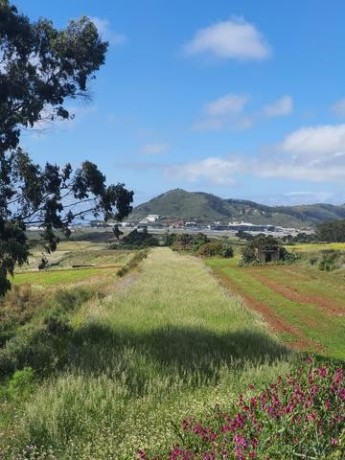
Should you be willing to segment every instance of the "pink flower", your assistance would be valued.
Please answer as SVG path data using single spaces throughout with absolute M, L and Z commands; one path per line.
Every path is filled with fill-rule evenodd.
M 333 383 L 340 384 L 342 382 L 343 378 L 343 370 L 344 369 L 338 368 L 335 373 L 333 377 Z
M 239 435 L 234 435 L 233 440 L 237 447 L 241 447 L 245 448 L 247 445 L 247 441 L 243 436 Z
M 319 369 L 319 375 L 323 378 L 325 378 L 327 376 L 328 372 L 327 368 L 325 367 L 323 367 Z
M 326 400 L 324 404 L 325 406 L 325 408 L 328 412 L 331 408 L 331 404 L 329 400 Z
M 147 458 L 145 452 L 141 449 L 139 449 L 137 453 L 137 455 L 138 459 L 142 460 L 146 460 Z

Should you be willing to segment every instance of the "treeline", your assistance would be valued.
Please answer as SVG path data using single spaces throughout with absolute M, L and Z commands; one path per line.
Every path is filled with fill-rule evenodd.
M 345 220 L 341 220 L 339 221 L 334 221 L 322 223 L 317 226 L 317 237 L 319 241 L 330 242 L 345 242 Z

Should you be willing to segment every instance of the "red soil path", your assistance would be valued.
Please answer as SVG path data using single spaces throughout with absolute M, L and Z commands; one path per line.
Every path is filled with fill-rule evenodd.
M 220 272 L 216 271 L 215 274 L 222 286 L 230 289 L 244 299 L 250 308 L 260 313 L 260 314 L 268 324 L 273 331 L 279 334 L 288 334 L 291 338 L 291 342 L 289 339 L 289 344 L 292 348 L 307 351 L 305 350 L 314 351 L 320 351 L 324 348 L 322 345 L 308 338 L 299 328 L 288 323 L 271 310 L 269 306 L 264 303 L 259 301 L 247 293 L 237 285 L 231 281 L 228 276 Z
M 338 305 L 332 300 L 320 297 L 316 297 L 304 295 L 300 293 L 295 289 L 277 282 L 262 275 L 256 270 L 251 270 L 250 275 L 264 285 L 268 287 L 289 300 L 294 301 L 300 303 L 305 303 L 312 304 L 316 306 L 329 315 L 338 316 L 344 316 L 345 312 L 345 308 Z

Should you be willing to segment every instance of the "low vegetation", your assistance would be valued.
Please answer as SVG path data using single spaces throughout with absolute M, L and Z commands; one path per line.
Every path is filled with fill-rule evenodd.
M 257 264 L 271 262 L 294 262 L 297 258 L 297 254 L 289 253 L 280 240 L 270 235 L 259 234 L 248 241 L 241 249 L 241 265 Z
M 345 352 L 343 340 L 345 293 L 340 282 L 341 272 L 322 270 L 303 262 L 293 265 L 272 263 L 239 267 L 237 252 L 233 258 L 215 256 L 211 249 L 223 250 L 229 242 L 225 239 L 210 240 L 202 234 L 172 239 L 178 246 L 185 243 L 185 250 L 174 251 L 161 247 L 124 252 L 120 243 L 115 251 L 96 241 L 87 250 L 87 243 L 67 243 L 56 256 L 59 261 L 58 270 L 36 271 L 27 270 L 15 278 L 15 287 L 2 301 L 0 361 L 0 458 L 6 460 L 134 459 L 183 460 L 227 458 L 232 459 L 274 459 L 308 458 L 340 460 L 344 447 L 343 419 L 344 413 L 343 372 Z M 317 361 L 306 364 L 300 356 L 300 351 L 317 354 Z M 87 268 L 71 269 L 78 263 L 93 265 Z M 21 283 L 21 279 L 31 280 L 31 286 Z M 226 289 L 222 288 L 213 275 L 217 276 Z M 191 255 L 210 256 L 203 260 Z
M 340 250 L 332 249 L 327 249 L 318 252 L 309 254 L 308 260 L 311 265 L 317 266 L 320 270 L 325 271 L 329 271 L 340 270 L 345 268 L 345 252 Z
M 211 268 L 224 286 L 243 297 L 250 307 L 261 314 L 274 331 L 278 334 L 284 342 L 298 349 L 340 359 L 345 359 L 344 327 L 345 323 L 345 292 L 343 280 L 343 271 L 333 272 L 322 271 L 315 267 L 303 262 L 292 265 L 274 263 L 241 267 L 236 259 L 228 260 L 216 258 L 205 261 L 207 265 Z
M 170 234 L 166 240 L 166 244 L 174 250 L 184 252 L 188 252 L 197 256 L 210 257 L 218 256 L 228 258 L 233 257 L 234 251 L 227 238 L 210 238 L 202 233 L 192 234 L 184 233 L 182 234 Z
M 279 376 L 276 381 L 262 390 L 258 390 L 252 384 L 246 396 L 242 394 L 226 411 L 217 406 L 209 411 L 201 418 L 190 416 L 183 419 L 176 444 L 165 454 L 152 456 L 143 450 L 139 451 L 138 457 L 142 460 L 154 459 L 185 460 L 223 458 L 236 460 L 257 459 L 276 460 L 297 458 L 334 460 L 344 458 L 345 448 L 345 406 L 344 369 L 337 364 L 312 363 L 313 359 L 308 359 L 308 364 L 304 363 L 286 377 Z
M 290 352 L 262 327 L 260 319 L 249 312 L 238 299 L 223 291 L 198 259 L 180 255 L 164 248 L 157 248 L 142 262 L 140 272 L 133 271 L 118 282 L 116 291 L 103 298 L 93 295 L 73 309 L 53 310 L 48 318 L 35 321 L 39 326 L 39 336 L 25 343 L 24 350 L 37 360 L 22 360 L 15 368 L 24 374 L 13 373 L 2 385 L 1 408 L 3 415 L 0 424 L 0 455 L 5 459 L 75 459 L 108 458 L 131 459 L 139 448 L 165 452 L 175 440 L 175 426 L 187 414 L 201 415 L 217 402 L 224 408 L 250 383 L 269 383 L 278 373 L 285 374 L 290 369 L 292 357 Z M 21 386 L 23 392 L 28 384 L 27 398 L 16 398 L 9 388 Z M 43 356 L 55 358 L 41 370 Z M 3 351 L 10 352 L 6 346 Z
M 129 234 L 122 238 L 121 243 L 121 248 L 134 249 L 141 249 L 151 247 L 159 246 L 159 240 L 154 236 L 148 233 L 146 228 L 144 228 L 139 230 L 135 229 L 129 233 Z M 114 250 L 118 245 L 113 245 Z

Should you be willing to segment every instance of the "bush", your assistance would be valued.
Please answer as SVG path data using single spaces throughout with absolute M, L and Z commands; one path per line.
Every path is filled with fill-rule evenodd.
M 0 299 L 0 348 L 5 346 L 7 341 L 11 339 L 19 328 L 29 322 L 33 316 L 45 307 L 48 295 L 39 290 L 32 289 L 30 285 L 24 284 L 26 285 L 18 286 L 14 285 L 10 291 L 8 291 L 4 297 Z
M 58 290 L 55 295 L 55 305 L 56 305 L 54 309 L 58 312 L 63 313 L 67 313 L 75 310 L 81 306 L 82 304 L 91 299 L 95 292 L 87 289 L 76 288 L 74 289 L 62 290 Z
M 345 261 L 345 257 L 344 257 L 342 252 L 338 250 L 325 250 L 321 252 L 321 259 L 319 262 L 318 268 L 323 271 L 332 271 L 341 267 L 341 266 Z
M 152 456 L 140 449 L 137 457 L 143 460 L 154 459 L 180 460 L 221 459 L 247 460 L 251 459 L 270 460 L 289 460 L 294 458 L 317 459 L 343 459 L 345 450 L 345 403 L 344 368 L 338 365 L 324 364 L 316 366 L 311 360 L 309 360 L 285 378 L 278 377 L 277 381 L 262 391 L 258 391 L 253 387 L 249 388 L 246 397 L 242 394 L 234 405 L 226 410 L 216 407 L 200 419 L 190 416 L 184 419 L 178 432 L 179 442 L 165 455 Z
M 196 234 L 192 234 L 184 233 L 176 235 L 171 235 L 169 239 L 166 240 L 170 243 L 170 247 L 174 250 L 179 251 L 189 251 L 193 252 L 198 251 L 199 248 L 210 241 L 208 237 L 204 234 L 200 232 Z
M 150 247 L 155 247 L 159 246 L 159 240 L 152 235 L 148 233 L 146 229 L 139 231 L 135 229 L 131 232 L 121 240 L 121 247 L 131 249 L 140 249 Z
M 20 400 L 27 399 L 32 393 L 36 387 L 35 376 L 34 370 L 30 367 L 25 367 L 21 370 L 17 370 L 13 375 L 9 381 L 5 390 L 5 394 L 8 398 L 13 399 L 19 398 Z
M 228 258 L 233 257 L 233 248 L 229 246 L 228 246 L 221 241 L 217 240 L 219 241 L 211 241 L 206 243 L 199 247 L 197 251 L 196 250 L 196 255 L 199 255 L 205 257 L 210 257 L 217 256 L 224 257 Z
M 264 260 L 266 257 L 266 252 L 269 256 L 272 253 L 276 252 L 278 261 L 285 261 L 291 263 L 299 260 L 299 256 L 295 254 L 289 253 L 279 240 L 270 235 L 267 236 L 260 233 L 251 240 L 242 248 L 241 255 L 241 264 L 245 265 L 265 263 L 272 260 Z
M 71 336 L 72 330 L 69 319 L 70 313 L 81 307 L 81 305 L 92 297 L 95 293 L 90 290 L 76 288 L 69 290 L 61 290 L 56 292 L 55 296 L 46 307 L 41 322 L 27 324 L 16 331 L 10 336 L 2 348 L 0 348 L 0 379 L 5 379 L 16 371 L 29 367 L 35 370 L 37 374 L 44 375 L 62 367 L 68 362 L 70 349 L 69 344 Z
M 148 254 L 148 250 L 146 249 L 147 250 L 142 250 L 136 253 L 134 257 L 116 273 L 120 277 L 121 277 L 125 275 L 132 270 L 134 270 L 139 264 L 142 260 L 146 258 Z

